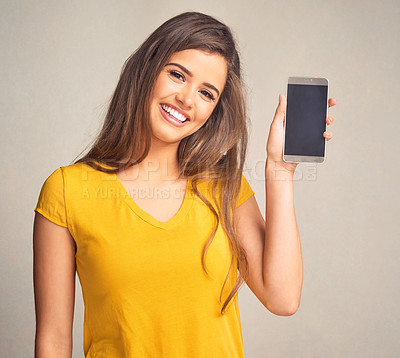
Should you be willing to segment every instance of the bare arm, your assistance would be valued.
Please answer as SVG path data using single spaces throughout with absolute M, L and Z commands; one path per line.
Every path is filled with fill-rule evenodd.
M 33 274 L 36 320 L 35 351 L 35 358 L 57 357 L 62 358 L 66 357 L 71 358 L 72 354 L 72 332 L 75 297 L 75 273 L 76 269 L 75 262 L 75 243 L 67 228 L 57 225 L 40 214 L 36 213 L 34 222 L 33 235 Z
M 293 192 L 293 174 L 277 170 L 272 163 L 272 166 L 267 158 L 266 169 L 266 207 L 265 240 L 263 256 L 263 280 L 269 306 L 272 307 L 277 314 L 288 315 L 294 314 L 299 307 L 303 280 L 303 271 L 302 256 L 300 238 L 295 215 Z
M 246 251 L 249 267 L 249 275 L 246 283 L 262 304 L 271 312 L 280 316 L 287 316 L 295 313 L 299 305 L 302 283 L 302 265 L 301 252 L 292 199 L 292 187 L 287 183 L 275 183 L 267 186 L 267 222 L 262 216 L 254 196 L 251 197 L 235 209 L 234 213 L 239 239 Z

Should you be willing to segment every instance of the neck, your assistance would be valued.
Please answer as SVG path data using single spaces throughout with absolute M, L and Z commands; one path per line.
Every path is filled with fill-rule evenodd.
M 131 175 L 142 180 L 149 180 L 155 182 L 162 183 L 166 181 L 177 181 L 179 179 L 179 170 L 177 154 L 179 143 L 167 144 L 153 139 L 147 156 L 142 162 L 129 169 L 129 176 Z

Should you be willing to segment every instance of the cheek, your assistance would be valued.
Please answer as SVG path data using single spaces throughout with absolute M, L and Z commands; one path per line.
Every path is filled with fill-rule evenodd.
M 203 101 L 204 102 L 200 102 L 200 105 L 196 108 L 198 108 L 198 117 L 201 118 L 204 122 L 208 120 L 212 113 L 215 107 L 216 106 L 210 106 L 210 104 Z
M 157 100 L 158 99 L 165 97 L 174 93 L 175 89 L 173 82 L 164 76 L 160 76 L 157 80 L 154 86 L 153 93 L 153 99 Z

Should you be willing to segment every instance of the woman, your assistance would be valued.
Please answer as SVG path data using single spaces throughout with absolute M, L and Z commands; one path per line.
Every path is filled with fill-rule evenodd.
M 189 12 L 176 16 L 160 26 L 126 62 L 110 104 L 103 128 L 88 153 L 71 165 L 58 168 L 47 179 L 42 188 L 36 208 L 34 231 L 34 278 L 37 324 L 35 347 L 37 357 L 71 357 L 75 277 L 76 270 L 81 283 L 85 305 L 84 352 L 87 357 L 244 357 L 236 292 L 244 281 L 267 309 L 278 315 L 291 315 L 298 309 L 302 284 L 302 262 L 300 244 L 294 211 L 292 178 L 297 164 L 282 162 L 285 98 L 281 95 L 267 143 L 266 179 L 267 221 L 263 219 L 250 186 L 242 173 L 246 153 L 247 137 L 245 104 L 242 88 L 239 57 L 229 28 L 212 17 L 199 13 Z M 281 180 L 274 180 L 277 172 Z

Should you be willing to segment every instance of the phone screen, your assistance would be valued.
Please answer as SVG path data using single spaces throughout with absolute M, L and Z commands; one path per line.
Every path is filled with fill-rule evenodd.
M 286 117 L 285 130 L 285 139 L 284 154 L 288 155 L 324 157 L 325 149 L 325 139 L 322 135 L 326 128 L 327 99 L 328 93 L 328 85 L 323 85 L 288 84 Z

